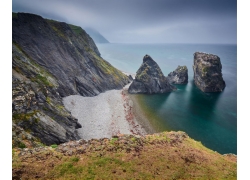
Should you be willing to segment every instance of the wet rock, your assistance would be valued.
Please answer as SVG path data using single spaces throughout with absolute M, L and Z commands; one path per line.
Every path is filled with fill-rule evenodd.
M 148 55 L 144 55 L 143 62 L 136 74 L 136 76 L 132 83 L 129 87 L 128 92 L 132 94 L 142 93 L 143 94 L 148 94 L 163 93 L 170 92 L 176 89 L 175 87 L 170 84 L 169 83 L 167 78 L 165 77 L 157 63 Z
M 222 65 L 220 59 L 217 55 L 209 54 L 200 52 L 196 52 L 195 54 L 194 52 L 194 63 L 193 67 L 194 73 L 194 82 L 195 84 L 201 91 L 206 92 L 222 92 L 226 85 L 224 79 L 223 81 L 222 72 Z
M 174 84 L 187 84 L 188 82 L 188 70 L 186 66 L 178 66 L 173 72 L 169 73 L 167 78 L 169 82 L 169 83 Z

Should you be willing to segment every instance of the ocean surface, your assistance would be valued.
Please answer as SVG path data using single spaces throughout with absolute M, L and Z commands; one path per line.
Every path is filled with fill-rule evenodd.
M 178 90 L 170 93 L 153 95 L 136 95 L 140 105 L 156 131 L 160 132 L 165 130 L 184 131 L 192 138 L 200 142 L 207 147 L 222 154 L 229 153 L 237 154 L 237 45 L 186 44 L 112 44 L 96 44 L 103 58 L 108 61 L 114 66 L 119 69 L 126 72 L 135 73 L 142 63 L 143 56 L 148 54 L 157 62 L 165 76 L 172 71 L 176 69 L 178 65 L 187 65 L 188 71 L 189 81 L 187 85 L 176 85 Z M 220 57 L 222 65 L 222 72 L 226 85 L 224 91 L 219 93 L 204 93 L 197 88 L 193 82 L 193 54 L 198 51 L 215 54 Z

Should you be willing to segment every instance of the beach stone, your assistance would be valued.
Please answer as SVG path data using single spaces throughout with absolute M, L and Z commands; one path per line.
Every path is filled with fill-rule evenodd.
M 226 85 L 224 79 L 223 81 L 222 72 L 222 65 L 220 59 L 217 55 L 209 54 L 201 52 L 195 52 L 194 55 L 194 63 L 193 67 L 194 73 L 194 82 L 195 84 L 201 91 L 206 92 L 222 92 Z
M 131 94 L 135 94 L 139 93 L 144 94 L 148 94 L 163 93 L 170 92 L 174 90 L 176 90 L 176 88 L 170 84 L 167 78 L 165 77 L 157 63 L 148 55 L 143 56 L 143 62 L 142 64 L 136 73 L 135 79 L 134 79 L 132 83 L 129 87 L 128 92 Z
M 169 73 L 167 78 L 169 82 L 169 83 L 174 84 L 187 84 L 188 82 L 188 70 L 186 66 L 178 66 L 173 72 Z

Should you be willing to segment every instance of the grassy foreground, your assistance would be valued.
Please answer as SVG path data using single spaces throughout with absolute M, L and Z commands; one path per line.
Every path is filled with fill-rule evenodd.
M 13 149 L 12 168 L 13 179 L 76 179 L 237 179 L 237 159 L 235 155 L 222 155 L 205 147 L 199 142 L 192 140 L 185 132 L 164 132 L 161 133 L 140 137 L 129 135 L 120 135 L 111 139 L 105 139 L 85 141 L 83 140 L 70 142 L 56 146 L 35 148 L 31 149 Z

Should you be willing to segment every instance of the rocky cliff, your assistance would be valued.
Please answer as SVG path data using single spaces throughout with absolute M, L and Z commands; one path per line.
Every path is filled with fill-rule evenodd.
M 174 86 L 170 85 L 166 77 L 165 77 L 157 63 L 148 55 L 143 56 L 143 62 L 142 64 L 136 73 L 135 79 L 133 81 L 128 90 L 129 93 L 134 94 L 139 93 L 150 94 L 161 93 L 170 92 L 176 89 Z
M 174 71 L 168 74 L 167 78 L 169 82 L 169 83 L 174 84 L 187 84 L 188 82 L 188 70 L 186 66 L 178 66 Z
M 23 130 L 43 143 L 48 144 L 57 144 L 71 140 L 79 139 L 76 129 L 82 127 L 75 118 L 63 107 L 62 98 L 69 95 L 78 94 L 85 96 L 94 96 L 109 89 L 120 89 L 130 81 L 128 77 L 101 58 L 100 54 L 95 44 L 91 38 L 82 28 L 64 23 L 51 20 L 47 20 L 37 15 L 24 13 L 13 13 L 12 22 L 12 90 L 13 96 L 12 100 L 13 124 L 13 145 L 18 146 L 21 144 L 30 145 L 32 138 L 23 138 L 21 133 L 16 133 L 16 129 Z
M 209 54 L 200 52 L 196 52 L 195 54 L 194 52 L 194 63 L 193 67 L 194 73 L 194 82 L 197 87 L 202 91 L 205 92 L 220 92 L 224 89 L 226 85 L 224 79 L 223 81 L 222 72 L 222 67 L 220 59 L 217 55 Z

